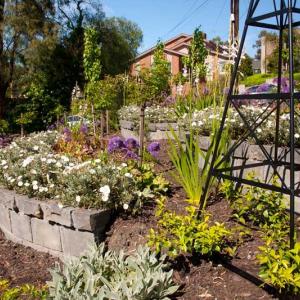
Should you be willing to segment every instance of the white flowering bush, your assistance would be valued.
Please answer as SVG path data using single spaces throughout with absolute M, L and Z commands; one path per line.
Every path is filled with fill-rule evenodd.
M 176 123 L 178 118 L 173 107 L 165 107 L 157 105 L 155 106 L 146 107 L 145 112 L 145 120 L 146 122 L 157 123 Z M 140 107 L 133 105 L 129 105 L 131 106 L 125 106 L 121 108 L 118 112 L 119 119 L 121 120 L 125 120 L 133 122 L 134 124 L 138 124 L 139 122 Z
M 143 186 L 141 183 L 141 176 L 137 173 L 137 169 L 124 163 L 117 165 L 112 162 L 107 163 L 99 159 L 88 160 L 82 163 L 77 159 L 61 154 L 56 153 L 53 149 L 55 144 L 59 138 L 58 132 L 44 132 L 46 133 L 33 134 L 26 138 L 21 138 L 17 139 L 9 146 L 0 150 L 0 184 L 19 193 L 38 198 L 42 200 L 49 199 L 54 199 L 58 202 L 60 206 L 69 206 L 89 208 L 105 208 L 122 209 L 127 211 L 134 212 L 141 208 L 144 203 L 155 196 L 166 190 L 166 183 L 158 180 L 152 171 L 146 170 L 141 173 L 150 172 L 152 180 Z
M 157 106 L 147 108 L 146 119 L 148 123 L 159 123 L 163 122 L 174 123 L 174 122 L 178 123 L 179 127 L 189 131 L 191 126 L 198 131 L 200 135 L 208 136 L 211 134 L 214 121 L 221 120 L 222 114 L 222 108 L 214 108 L 212 107 L 201 110 L 196 110 L 191 113 L 185 113 L 178 117 L 176 115 L 174 107 L 162 107 Z M 274 144 L 276 117 L 275 111 L 256 129 L 257 138 L 264 144 Z M 236 110 L 230 109 L 224 126 L 229 126 L 229 132 L 232 139 L 236 139 L 238 138 L 247 131 L 246 126 Z M 245 117 L 251 124 L 260 123 L 261 119 L 259 117 L 267 107 L 249 106 L 242 106 L 240 109 Z M 289 145 L 289 113 L 283 113 L 280 116 L 279 141 L 281 145 Z M 139 110 L 132 106 L 128 106 L 119 111 L 120 120 L 137 121 L 139 117 Z M 295 116 L 295 139 L 296 145 L 300 146 L 300 118 L 297 113 Z M 254 139 L 249 137 L 248 140 L 251 143 L 255 143 Z

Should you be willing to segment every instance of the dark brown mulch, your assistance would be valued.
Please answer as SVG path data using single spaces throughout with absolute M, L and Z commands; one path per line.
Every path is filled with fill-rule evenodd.
M 6 240 L 2 232 L 0 230 L 0 279 L 5 279 L 9 280 L 12 286 L 15 286 L 30 283 L 39 286 L 45 285 L 46 281 L 51 278 L 48 269 L 54 266 L 56 259 L 49 255 L 44 253 L 38 252 L 30 248 L 14 243 L 10 241 Z

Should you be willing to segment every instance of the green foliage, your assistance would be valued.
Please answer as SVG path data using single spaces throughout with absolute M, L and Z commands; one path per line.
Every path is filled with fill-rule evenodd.
M 202 194 L 202 190 L 207 180 L 210 164 L 216 143 L 216 138 L 215 138 L 219 128 L 219 118 L 212 121 L 212 129 L 210 139 L 210 143 L 206 152 L 201 149 L 199 145 L 200 142 L 199 137 L 199 133 L 190 126 L 189 135 L 185 135 L 183 144 L 178 136 L 172 128 L 171 131 L 172 136 L 168 137 L 169 145 L 169 156 L 177 171 L 173 174 L 175 178 L 183 187 L 189 199 L 188 200 L 193 204 L 198 204 Z M 221 160 L 228 147 L 230 142 L 229 133 L 229 126 L 223 132 L 220 141 L 216 158 L 216 164 Z M 209 183 L 209 191 L 216 182 L 214 176 Z M 204 162 L 200 171 L 199 167 L 200 157 Z M 202 203 L 203 209 L 205 209 L 207 199 L 204 199 L 204 203 Z M 228 164 L 224 161 L 221 165 L 224 167 Z
M 286 247 L 288 246 L 282 247 L 284 248 L 275 249 L 268 244 L 259 248 L 261 253 L 257 256 L 260 264 L 260 270 L 259 275 L 266 283 L 271 284 L 281 292 L 299 295 L 300 291 L 300 243 L 296 243 L 295 248 L 291 250 Z
M 253 69 L 252 64 L 253 60 L 249 55 L 245 54 L 245 56 L 241 61 L 240 67 L 239 70 L 242 75 L 242 78 L 246 78 L 252 75 L 253 75 Z
M 159 41 L 154 52 L 153 63 L 150 69 L 143 69 L 140 75 L 144 84 L 144 89 L 148 97 L 148 101 L 154 100 L 159 101 L 163 93 L 168 93 L 170 89 L 169 82 L 171 74 L 170 68 L 170 64 L 165 57 L 164 50 L 164 44 Z
M 165 200 L 161 199 L 158 203 L 156 214 L 158 218 L 158 227 L 156 231 L 151 228 L 149 235 L 149 245 L 155 247 L 156 251 L 159 252 L 166 250 L 170 256 L 175 256 L 182 254 L 197 252 L 202 255 L 212 256 L 216 253 L 226 252 L 230 254 L 229 242 L 231 235 L 230 231 L 226 229 L 225 225 L 217 222 L 212 224 L 210 218 L 207 214 L 200 219 L 196 218 L 197 212 L 196 207 L 191 205 L 186 208 L 186 214 L 182 215 L 167 210 L 165 206 Z
M 250 86 L 259 85 L 263 83 L 268 79 L 274 78 L 277 76 L 274 74 L 255 74 L 253 75 L 248 77 L 241 81 L 241 83 L 247 85 L 245 86 Z
M 201 156 L 203 157 L 205 156 L 204 152 L 200 149 L 198 140 L 196 135 L 194 131 L 191 131 L 189 136 L 185 136 L 184 140 L 184 144 L 182 144 L 180 139 L 171 127 L 171 135 L 168 139 L 169 149 L 168 154 L 172 162 L 175 167 L 176 171 L 172 173 L 177 182 L 181 184 L 187 195 L 189 201 L 194 204 L 198 203 L 201 196 L 205 178 L 199 168 L 199 161 Z
M 0 299 L 3 300 L 11 300 L 24 299 L 35 300 L 33 299 L 40 300 L 46 300 L 47 298 L 48 293 L 46 289 L 46 288 L 39 289 L 35 287 L 32 285 L 27 284 L 20 286 L 14 287 L 10 287 L 9 281 L 7 280 L 0 280 Z
M 0 134 L 4 134 L 8 132 L 9 124 L 6 120 L 2 119 L 0 119 Z
M 97 38 L 98 40 L 98 35 L 97 31 L 93 28 L 86 28 L 84 32 L 84 46 L 83 61 L 85 77 L 88 82 L 95 82 L 99 80 L 100 79 L 101 71 L 101 46 L 100 48 Z
M 237 196 L 231 203 L 231 205 L 234 211 L 234 215 L 241 223 L 245 224 L 250 221 L 256 226 L 258 226 L 266 230 L 274 230 L 279 227 L 281 231 L 282 230 L 287 229 L 288 223 L 288 217 L 286 211 L 286 207 L 283 200 L 283 195 L 277 192 L 270 191 L 266 190 L 256 187 L 247 187 L 245 191 Z M 254 178 L 253 174 L 251 174 L 247 177 L 253 180 Z M 273 183 L 276 184 L 276 180 L 274 178 Z
M 150 252 L 149 248 L 140 246 L 134 254 L 127 256 L 122 252 L 118 253 L 111 251 L 105 251 L 103 243 L 98 247 L 94 244 L 85 255 L 70 261 L 66 261 L 62 268 L 57 264 L 56 268 L 51 271 L 52 277 L 52 281 L 48 283 L 50 291 L 50 299 L 76 299 L 80 300 L 87 299 L 114 299 L 118 300 L 127 299 L 135 300 L 158 299 L 167 299 L 177 291 L 178 287 L 173 283 L 172 276 L 173 271 L 166 271 L 167 267 L 164 263 L 165 257 L 156 258 L 155 254 Z
M 191 43 L 189 50 L 189 56 L 185 57 L 183 57 L 183 63 L 186 67 L 190 69 L 191 79 L 192 79 L 192 83 L 194 82 L 196 78 L 205 78 L 207 71 L 207 67 L 205 61 L 207 57 L 208 53 L 206 46 L 204 42 L 204 37 L 203 32 L 200 31 L 200 27 L 199 27 L 195 29 L 192 42 Z

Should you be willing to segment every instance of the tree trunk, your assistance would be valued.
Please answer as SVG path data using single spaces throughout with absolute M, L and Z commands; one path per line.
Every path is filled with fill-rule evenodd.
M 139 166 L 141 167 L 143 163 L 144 146 L 144 142 L 145 130 L 144 131 L 145 123 L 145 111 L 146 105 L 144 104 L 142 104 L 140 108 L 140 120 L 139 137 L 139 142 L 140 146 L 139 153 Z
M 5 102 L 6 88 L 2 87 L 1 82 L 0 83 L 0 118 L 1 120 L 4 116 L 5 108 Z

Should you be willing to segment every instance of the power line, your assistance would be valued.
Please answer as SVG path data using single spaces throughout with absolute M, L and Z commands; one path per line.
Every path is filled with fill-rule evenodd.
M 194 12 L 184 18 L 177 24 L 164 35 L 162 36 L 164 37 L 168 35 L 176 29 L 182 25 L 187 21 L 198 11 L 207 3 L 211 0 L 206 0 L 202 2 L 194 11 Z M 188 15 L 188 13 L 184 14 L 187 15 Z
M 226 4 L 228 0 L 224 0 L 223 6 L 221 8 L 219 15 L 218 14 L 215 24 L 214 28 L 215 26 L 216 28 L 216 24 L 217 25 L 222 14 L 225 8 Z

